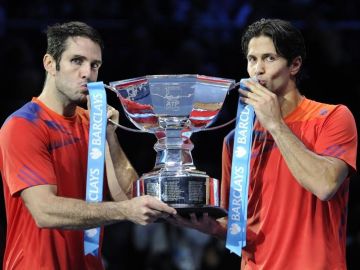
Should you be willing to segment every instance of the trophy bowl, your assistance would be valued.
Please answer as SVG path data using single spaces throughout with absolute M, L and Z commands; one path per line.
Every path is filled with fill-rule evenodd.
M 171 206 L 177 209 L 178 214 L 187 217 L 191 212 L 199 216 L 206 213 L 215 218 L 227 216 L 227 211 L 220 207 L 220 187 L 219 180 L 208 176 L 205 172 L 197 170 L 194 165 L 191 153 L 193 145 L 190 139 L 191 134 L 206 129 L 215 119 L 222 106 L 228 92 L 234 84 L 235 80 L 199 75 L 183 74 L 181 75 L 151 75 L 124 80 L 110 82 L 110 87 L 116 92 L 128 119 L 140 130 L 154 134 L 158 138 L 154 148 L 157 153 L 155 166 L 150 172 L 143 174 L 133 185 L 133 196 L 152 195 Z

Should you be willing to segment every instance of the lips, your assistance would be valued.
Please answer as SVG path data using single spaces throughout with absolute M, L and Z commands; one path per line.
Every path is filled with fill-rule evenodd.
M 262 86 L 266 86 L 266 82 L 267 81 L 258 79 L 258 83 L 262 85 Z
M 81 88 L 80 93 L 84 95 L 88 95 L 89 93 L 88 89 L 86 85 L 81 85 L 80 88 L 80 90 Z
M 82 90 L 87 91 L 88 91 L 87 85 L 86 81 L 85 83 L 81 83 L 80 86 Z

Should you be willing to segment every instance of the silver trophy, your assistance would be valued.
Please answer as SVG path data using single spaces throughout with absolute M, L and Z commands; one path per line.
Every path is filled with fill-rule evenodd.
M 200 215 L 205 212 L 216 218 L 227 216 L 227 211 L 219 207 L 219 195 L 220 191 L 219 180 L 210 177 L 204 172 L 197 170 L 194 165 L 191 153 L 193 146 L 190 137 L 192 133 L 206 129 L 214 120 L 222 106 L 229 89 L 234 85 L 235 81 L 228 79 L 198 75 L 152 75 L 136 78 L 111 82 L 109 88 L 116 92 L 127 116 L 130 120 L 139 130 L 155 134 L 157 141 L 154 148 L 157 153 L 155 166 L 152 171 L 144 174 L 134 183 L 133 196 L 150 195 L 157 197 L 162 201 L 177 209 L 178 213 L 183 216 L 193 213 Z

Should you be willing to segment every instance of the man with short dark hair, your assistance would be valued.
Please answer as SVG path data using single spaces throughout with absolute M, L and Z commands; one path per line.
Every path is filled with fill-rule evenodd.
M 357 133 L 354 118 L 346 106 L 320 103 L 304 97 L 299 91 L 297 82 L 305 56 L 305 47 L 301 33 L 289 22 L 277 19 L 262 19 L 250 25 L 244 34 L 242 40 L 242 48 L 247 61 L 247 70 L 251 80 L 243 80 L 244 88 L 239 90 L 242 102 L 253 106 L 256 116 L 253 132 L 248 198 L 246 233 L 246 245 L 242 250 L 241 269 L 289 269 L 293 270 L 314 269 L 346 269 L 346 229 L 349 177 L 356 169 Z M 228 210 L 230 202 L 229 195 L 235 134 L 233 130 L 224 140 L 223 155 L 221 204 Z M 193 214 L 190 222 L 177 217 L 175 224 L 191 227 L 224 239 L 227 226 L 205 215 L 199 220 Z
M 102 41 L 96 30 L 83 22 L 71 22 L 52 26 L 47 29 L 48 47 L 43 59 L 43 65 L 46 72 L 46 78 L 41 94 L 12 114 L 5 122 L 0 131 L 0 168 L 3 180 L 5 204 L 7 216 L 7 232 L 6 247 L 2 269 L 103 269 L 100 251 L 97 255 L 84 255 L 84 230 L 120 221 L 127 220 L 144 225 L 171 214 L 176 214 L 175 210 L 152 196 L 144 196 L 128 200 L 132 185 L 137 175 L 120 146 L 113 125 L 108 124 L 106 132 L 107 143 L 106 160 L 107 183 L 110 193 L 115 201 L 88 203 L 84 201 L 86 190 L 87 157 L 89 133 L 89 112 L 79 106 L 88 103 L 88 94 L 87 83 L 96 81 L 102 61 Z M 120 114 L 109 106 L 106 116 L 117 122 Z M 101 250 L 102 234 L 101 229 L 100 244 Z

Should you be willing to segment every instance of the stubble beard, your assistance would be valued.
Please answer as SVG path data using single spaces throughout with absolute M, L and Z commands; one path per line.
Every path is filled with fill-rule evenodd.
M 74 88 L 68 86 L 60 85 L 56 85 L 56 87 L 58 94 L 59 98 L 66 104 L 72 104 L 77 106 L 81 106 L 86 105 L 87 101 L 86 95 L 79 92 L 75 92 L 74 94 Z

